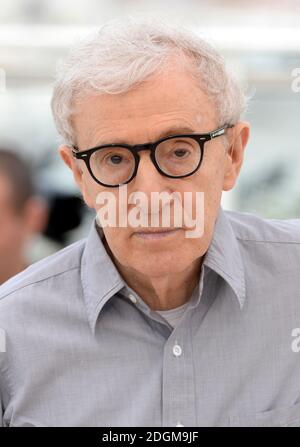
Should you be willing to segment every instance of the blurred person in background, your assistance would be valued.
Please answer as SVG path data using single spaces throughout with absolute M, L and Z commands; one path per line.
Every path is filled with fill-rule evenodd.
M 10 278 L 23 270 L 31 263 L 27 257 L 27 248 L 33 236 L 43 231 L 47 223 L 48 212 L 46 203 L 42 198 L 35 195 L 31 172 L 29 165 L 16 153 L 7 149 L 0 149 L 0 285 Z

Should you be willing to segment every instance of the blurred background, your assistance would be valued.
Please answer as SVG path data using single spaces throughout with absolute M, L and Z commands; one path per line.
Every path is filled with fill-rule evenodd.
M 221 0 L 177 0 L 167 1 L 109 0 L 1 0 L 0 25 L 0 147 L 16 150 L 30 164 L 35 190 L 48 206 L 38 230 L 34 231 L 25 249 L 30 263 L 86 235 L 93 215 L 83 204 L 73 181 L 72 175 L 59 158 L 57 148 L 59 141 L 51 114 L 50 106 L 53 78 L 57 62 L 63 57 L 72 43 L 109 19 L 136 12 L 158 14 L 189 27 L 210 40 L 225 57 L 231 67 L 243 81 L 248 93 L 253 96 L 246 118 L 251 124 L 252 130 L 241 175 L 234 190 L 223 195 L 223 208 L 255 213 L 270 218 L 300 217 L 300 93 L 292 88 L 296 68 L 300 69 L 300 0 Z

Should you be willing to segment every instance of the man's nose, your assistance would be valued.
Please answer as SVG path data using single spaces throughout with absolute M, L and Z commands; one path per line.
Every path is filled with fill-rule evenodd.
M 163 175 L 157 170 L 152 161 L 150 157 L 150 150 L 143 150 L 138 152 L 140 158 L 137 173 L 133 181 L 133 186 L 136 191 L 142 191 L 146 193 L 157 192 L 164 190 L 166 186 L 167 177 Z

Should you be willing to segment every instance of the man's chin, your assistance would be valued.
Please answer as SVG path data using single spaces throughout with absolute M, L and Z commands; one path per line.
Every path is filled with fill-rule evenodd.
M 167 276 L 174 273 L 182 271 L 186 266 L 182 265 L 174 256 L 163 256 L 158 257 L 149 255 L 147 258 L 141 259 L 139 263 L 135 266 L 135 270 L 136 270 L 142 274 L 151 277 L 160 277 Z

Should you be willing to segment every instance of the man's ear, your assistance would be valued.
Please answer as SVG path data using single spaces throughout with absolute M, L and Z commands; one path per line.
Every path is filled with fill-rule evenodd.
M 73 173 L 74 179 L 80 188 L 81 190 L 82 186 L 82 176 L 83 172 L 76 160 L 72 154 L 72 148 L 66 145 L 60 145 L 58 149 L 60 156 L 66 165 L 71 169 Z
M 235 184 L 237 179 L 240 172 L 243 161 L 244 155 L 244 151 L 249 138 L 250 126 L 248 122 L 238 122 L 232 130 L 232 136 L 229 137 L 230 141 L 230 145 L 226 157 L 226 165 L 223 184 L 223 191 L 227 191 L 232 189 Z
M 84 200 L 88 207 L 94 208 L 92 199 L 91 198 L 87 186 L 86 181 L 84 181 L 84 172 L 79 163 L 77 159 L 75 159 L 72 153 L 72 148 L 66 145 L 61 145 L 58 149 L 60 156 L 66 165 L 72 170 L 74 179 L 78 186 L 82 194 Z

